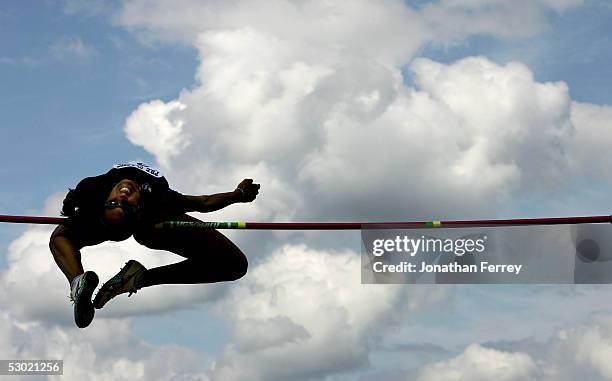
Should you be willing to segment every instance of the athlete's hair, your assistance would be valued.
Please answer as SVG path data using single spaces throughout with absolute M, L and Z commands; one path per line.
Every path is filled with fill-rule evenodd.
M 75 189 L 70 188 L 68 192 L 63 201 L 61 212 L 61 216 L 71 217 L 75 217 L 77 213 L 80 209 L 80 203 L 78 195 Z
M 101 217 L 104 212 L 104 204 L 112 187 L 104 186 L 100 184 L 96 187 L 85 179 L 78 184 L 76 188 L 70 189 L 63 202 L 61 215 L 68 217 L 75 220 L 88 219 L 96 219 Z

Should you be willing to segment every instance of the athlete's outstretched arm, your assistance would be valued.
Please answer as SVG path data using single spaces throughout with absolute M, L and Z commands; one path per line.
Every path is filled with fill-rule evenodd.
M 209 195 L 192 196 L 188 195 L 185 196 L 188 202 L 189 211 L 202 212 L 212 212 L 226 207 L 232 204 L 242 202 L 251 202 L 258 196 L 260 185 L 258 184 L 254 184 L 252 179 L 244 179 L 233 192 L 228 192 Z
M 202 213 L 215 211 L 226 207 L 237 202 L 240 196 L 237 190 L 232 192 L 228 192 L 209 195 L 191 196 L 193 195 L 185 195 L 185 197 L 188 201 L 188 211 L 202 212 Z

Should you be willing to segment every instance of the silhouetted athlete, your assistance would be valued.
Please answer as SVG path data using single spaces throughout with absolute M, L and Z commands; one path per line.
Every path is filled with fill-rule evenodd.
M 246 257 L 231 241 L 219 232 L 213 229 L 161 228 L 153 226 L 158 222 L 170 220 L 200 221 L 184 213 L 189 212 L 211 212 L 238 202 L 252 202 L 256 197 L 261 186 L 250 179 L 243 180 L 234 191 L 210 195 L 192 196 L 180 194 L 170 188 L 166 179 L 156 170 L 142 163 L 116 165 L 105 174 L 81 180 L 75 189 L 70 189 L 63 203 L 62 215 L 69 217 L 66 223 L 57 227 L 52 234 L 50 241 L 50 249 L 57 264 L 70 283 L 70 297 L 74 304 L 74 316 L 76 325 L 81 328 L 87 327 L 93 319 L 96 308 L 101 308 L 112 298 L 126 292 L 130 295 L 141 288 L 159 284 L 184 284 L 207 283 L 236 280 L 246 274 L 248 263 Z M 99 282 L 97 273 L 83 270 L 80 249 L 107 241 L 122 241 L 133 235 L 137 242 L 149 248 L 170 251 L 187 259 L 174 264 L 148 269 L 135 260 L 129 260 L 120 271 L 103 285 L 92 302 L 91 298 Z

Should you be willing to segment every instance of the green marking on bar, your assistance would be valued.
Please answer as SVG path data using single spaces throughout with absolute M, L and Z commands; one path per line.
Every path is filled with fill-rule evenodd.
M 180 221 L 167 221 L 162 223 L 162 226 L 166 227 L 177 228 L 194 228 L 217 229 L 242 229 L 246 228 L 246 222 L 202 222 Z

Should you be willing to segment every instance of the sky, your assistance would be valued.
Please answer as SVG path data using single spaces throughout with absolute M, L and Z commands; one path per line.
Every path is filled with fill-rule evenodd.
M 255 203 L 234 205 L 209 215 L 193 214 L 203 220 L 290 221 L 368 221 L 530 217 L 609 214 L 612 150 L 612 55 L 611 4 L 603 0 L 446 0 L 432 1 L 238 0 L 120 1 L 49 0 L 45 1 L 3 1 L 0 10 L 0 151 L 2 180 L 0 214 L 58 216 L 64 194 L 82 178 L 103 173 L 117 163 L 142 160 L 161 170 L 175 190 L 191 195 L 231 191 L 244 178 L 253 178 L 263 186 Z M 0 225 L 0 359 L 63 358 L 65 380 L 375 380 L 445 381 L 458 380 L 612 380 L 612 307 L 608 306 L 612 290 L 608 285 L 367 285 L 360 283 L 360 232 L 282 232 L 232 231 L 225 233 L 249 256 L 249 274 L 234 283 L 161 286 L 118 297 L 97 313 L 91 326 L 81 331 L 74 326 L 68 286 L 47 248 L 52 226 Z M 148 250 L 131 239 L 83 249 L 83 264 L 105 281 L 130 258 L 152 267 L 178 260 L 173 254 Z

